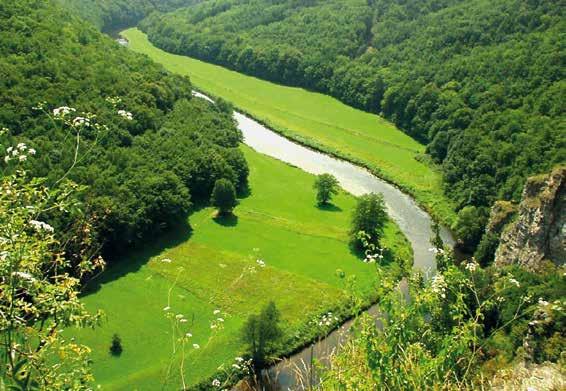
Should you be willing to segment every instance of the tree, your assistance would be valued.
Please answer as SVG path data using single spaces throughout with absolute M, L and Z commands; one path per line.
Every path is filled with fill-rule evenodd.
M 112 338 L 112 342 L 109 351 L 110 349 L 110 354 L 114 356 L 120 356 L 123 350 L 121 339 L 118 334 L 114 334 Z
M 459 245 L 466 251 L 473 251 L 479 243 L 489 216 L 487 208 L 479 208 L 472 206 L 466 206 L 458 212 L 458 216 L 451 228 L 459 240 Z
M 235 188 L 232 182 L 226 179 L 220 179 L 215 182 L 212 194 L 211 200 L 211 204 L 218 208 L 219 215 L 228 215 L 232 213 L 233 208 L 237 205 L 236 194 Z
M 324 205 L 328 204 L 332 197 L 334 195 L 338 194 L 338 190 L 339 184 L 338 180 L 331 174 L 326 173 L 321 175 L 317 176 L 313 187 L 317 192 L 316 198 L 319 205 Z
M 280 314 L 276 307 L 274 302 L 270 301 L 262 310 L 259 315 L 250 315 L 243 328 L 242 339 L 247 346 L 252 359 L 254 369 L 257 374 L 268 363 L 270 356 L 276 352 L 278 345 L 283 334 L 279 324 Z
M 351 232 L 353 244 L 360 249 L 361 245 L 358 234 L 361 230 L 369 236 L 369 243 L 378 244 L 380 239 L 383 234 L 383 230 L 388 218 L 384 200 L 381 194 L 370 193 L 360 197 L 352 217 L 352 227 Z

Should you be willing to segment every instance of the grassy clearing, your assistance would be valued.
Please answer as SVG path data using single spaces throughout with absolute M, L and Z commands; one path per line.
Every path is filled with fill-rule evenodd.
M 191 58 L 167 53 L 153 46 L 142 32 L 134 28 L 121 33 L 130 41 L 129 49 L 146 54 L 172 72 L 190 76 L 195 86 L 210 94 L 224 98 L 281 133 L 303 143 L 365 166 L 383 178 L 394 183 L 409 193 L 435 217 L 447 225 L 451 224 L 455 217 L 452 204 L 443 193 L 441 175 L 436 169 L 415 159 L 425 151 L 423 146 L 380 117 L 349 107 L 330 97 L 298 88 L 286 87 L 251 77 Z
M 344 283 L 335 276 L 337 268 L 357 277 L 357 287 L 362 294 L 369 295 L 376 281 L 371 266 L 365 264 L 349 251 L 347 234 L 350 218 L 355 202 L 354 197 L 342 192 L 335 199 L 331 208 L 321 209 L 316 206 L 312 175 L 241 146 L 250 165 L 250 195 L 241 200 L 236 210 L 237 218 L 216 220 L 214 210 L 210 208 L 199 210 L 190 217 L 190 226 L 181 227 L 168 236 L 159 239 L 106 273 L 85 299 L 88 308 L 105 310 L 108 318 L 99 329 L 82 331 L 74 336 L 93 349 L 93 368 L 96 379 L 107 390 L 135 389 L 152 390 L 160 388 L 168 365 L 174 361 L 177 372 L 178 358 L 171 360 L 172 345 L 169 321 L 165 318 L 163 309 L 168 303 L 168 291 L 172 286 L 170 306 L 177 313 L 182 313 L 189 321 L 186 328 L 201 347 L 198 351 L 189 347 L 186 365 L 186 376 L 190 383 L 195 383 L 212 375 L 222 363 L 231 363 L 240 352 L 239 331 L 248 314 L 258 311 L 269 300 L 274 300 L 282 313 L 286 330 L 292 333 L 306 320 L 323 311 L 337 306 L 344 298 Z M 389 223 L 386 230 L 385 244 L 406 259 L 411 257 L 410 246 L 394 224 Z M 124 351 L 120 357 L 111 357 L 108 351 L 113 333 L 121 335 Z M 226 321 L 224 329 L 213 334 L 209 326 L 215 309 L 220 309 Z M 177 376 L 164 388 L 180 389 Z M 268 265 L 262 269 L 256 262 L 259 257 Z M 165 258 L 172 259 L 171 263 L 161 262 Z

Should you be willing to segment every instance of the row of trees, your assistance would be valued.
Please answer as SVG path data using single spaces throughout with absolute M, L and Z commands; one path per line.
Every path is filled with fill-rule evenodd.
M 384 115 L 413 137 L 427 143 L 427 152 L 435 162 L 442 165 L 447 192 L 456 202 L 458 210 L 473 206 L 461 214 L 484 216 L 495 199 L 518 200 L 527 175 L 547 170 L 556 163 L 566 160 L 562 97 L 564 88 L 564 75 L 558 47 L 563 28 L 564 8 L 557 2 L 519 0 L 473 1 L 454 0 L 409 2 L 400 0 L 350 1 L 246 1 L 220 0 L 196 5 L 167 14 L 153 14 L 140 24 L 153 43 L 168 51 L 188 55 L 277 82 L 301 86 L 330 94 L 351 105 Z M 476 247 L 482 228 L 462 237 L 468 250 Z M 468 230 L 456 225 L 455 231 Z
M 162 68 L 116 44 L 85 23 L 65 13 L 53 3 L 18 0 L 0 5 L 0 67 L 4 76 L 0 78 L 0 128 L 7 128 L 9 144 L 25 143 L 38 152 L 35 159 L 24 162 L 31 175 L 47 178 L 47 184 L 53 184 L 63 176 L 89 188 L 80 195 L 85 203 L 85 218 L 71 217 L 66 213 L 53 213 L 49 222 L 79 242 L 92 241 L 93 248 L 103 246 L 104 254 L 113 256 L 148 237 L 184 220 L 193 203 L 208 202 L 216 180 L 223 179 L 230 181 L 238 192 L 246 187 L 248 171 L 247 163 L 238 147 L 241 137 L 229 110 L 192 97 L 192 86 L 188 79 L 166 73 Z M 10 175 L 15 169 L 1 161 L 2 175 Z M 90 223 L 87 230 L 82 221 Z

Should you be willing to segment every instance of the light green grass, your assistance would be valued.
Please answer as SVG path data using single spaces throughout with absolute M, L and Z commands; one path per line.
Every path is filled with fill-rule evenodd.
M 266 124 L 290 137 L 306 144 L 366 166 L 384 179 L 389 180 L 408 192 L 436 218 L 449 226 L 454 220 L 453 206 L 443 193 L 441 174 L 434 168 L 415 159 L 424 153 L 424 147 L 381 117 L 352 108 L 331 97 L 297 88 L 282 86 L 232 71 L 188 57 L 170 54 L 155 47 L 149 42 L 145 34 L 135 28 L 121 32 L 130 42 L 130 49 L 147 55 L 155 61 L 164 65 L 169 71 L 189 76 L 196 87 L 212 95 L 222 97 Z
M 322 210 L 316 206 L 313 187 L 314 176 L 242 146 L 250 168 L 250 195 L 241 200 L 235 211 L 237 219 L 215 221 L 215 211 L 210 208 L 199 210 L 190 217 L 191 228 L 181 228 L 132 255 L 104 274 L 96 291 L 83 298 L 90 309 L 103 309 L 108 317 L 101 327 L 72 334 L 93 349 L 93 366 L 95 378 L 106 390 L 154 390 L 160 388 L 170 362 L 172 347 L 170 325 L 162 310 L 168 303 L 168 290 L 173 286 L 170 304 L 175 313 L 181 313 L 191 321 L 184 325 L 202 349 L 196 350 L 189 347 L 185 373 L 189 383 L 195 383 L 213 374 L 219 365 L 231 362 L 240 352 L 239 331 L 248 315 L 257 311 L 271 299 L 281 311 L 286 329 L 296 328 L 315 314 L 337 305 L 344 299 L 343 282 L 336 277 L 336 269 L 342 269 L 348 275 L 356 275 L 359 292 L 367 296 L 376 282 L 372 267 L 362 262 L 349 250 L 347 233 L 351 214 L 355 204 L 355 198 L 342 192 L 334 198 L 332 209 Z M 384 243 L 404 259 L 411 258 L 410 246 L 394 224 L 388 222 Z M 113 333 L 118 333 L 122 339 L 124 350 L 120 357 L 111 357 L 108 351 Z M 214 309 L 220 309 L 226 321 L 224 329 L 212 335 L 210 327 Z M 179 377 L 175 376 L 164 388 L 179 389 Z M 256 262 L 259 257 L 268 265 L 262 269 Z M 161 262 L 165 258 L 172 259 L 171 263 Z

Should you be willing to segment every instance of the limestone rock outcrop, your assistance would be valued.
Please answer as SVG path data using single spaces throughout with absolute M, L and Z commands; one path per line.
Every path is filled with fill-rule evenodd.
M 555 168 L 549 175 L 541 175 L 529 178 L 523 191 L 522 200 L 519 206 L 516 219 L 504 229 L 495 256 L 495 264 L 500 266 L 512 264 L 519 264 L 531 270 L 537 270 L 545 260 L 549 260 L 558 265 L 564 264 L 566 260 L 566 166 Z

